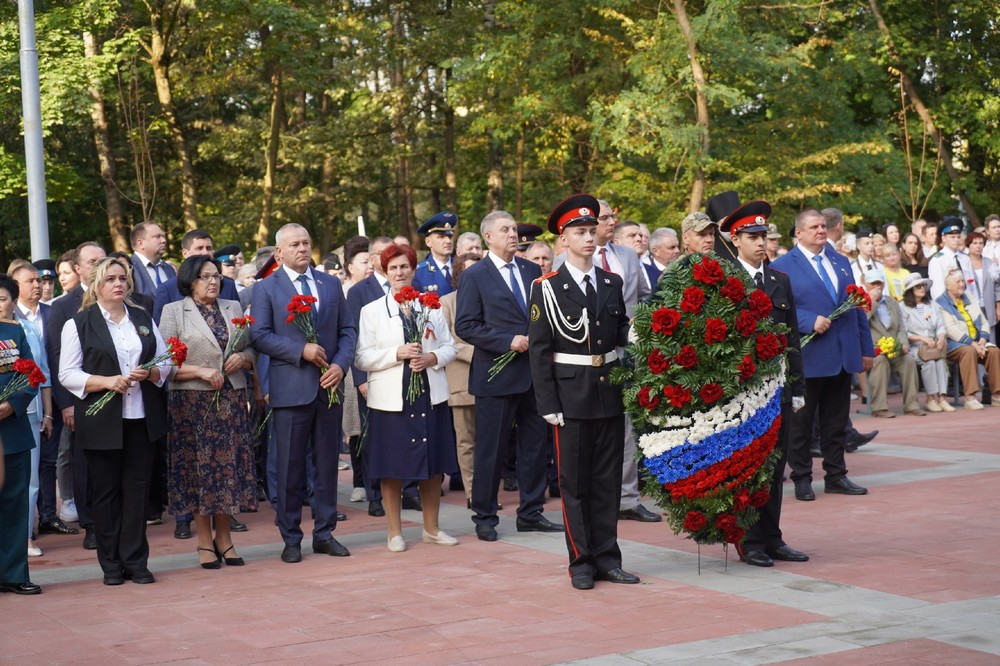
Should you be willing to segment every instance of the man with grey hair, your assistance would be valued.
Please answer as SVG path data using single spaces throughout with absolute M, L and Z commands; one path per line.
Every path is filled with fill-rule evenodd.
M 469 231 L 460 234 L 455 243 L 455 256 L 459 256 L 467 253 L 471 253 L 481 258 L 482 256 L 482 245 L 480 236 L 473 232 Z
M 655 230 L 650 237 L 649 244 L 649 249 L 652 261 L 644 266 L 650 281 L 650 285 L 655 285 L 663 273 L 676 258 L 680 256 L 679 238 L 676 231 L 671 228 L 661 228 Z
M 820 212 L 825 221 L 828 241 L 832 246 L 844 236 L 843 212 L 838 209 L 830 207 L 831 208 L 825 208 Z
M 543 241 L 534 241 L 525 251 L 525 258 L 534 263 L 538 264 L 542 271 L 543 275 L 549 273 L 552 269 L 554 257 L 552 248 L 549 244 Z

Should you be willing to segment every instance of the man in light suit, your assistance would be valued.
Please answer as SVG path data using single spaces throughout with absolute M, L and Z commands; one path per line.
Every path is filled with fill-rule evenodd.
M 485 541 L 497 541 L 497 498 L 504 451 L 513 426 L 517 425 L 517 472 L 520 497 L 516 525 L 518 531 L 563 532 L 564 526 L 550 522 L 543 514 L 547 446 L 546 425 L 537 411 L 528 358 L 528 301 L 532 282 L 541 275 L 539 266 L 516 256 L 518 236 L 514 218 L 505 211 L 492 211 L 481 221 L 481 234 L 490 250 L 485 257 L 462 273 L 457 296 L 455 334 L 475 347 L 469 378 L 469 392 L 476 397 L 476 437 L 471 508 L 478 538 Z M 496 359 L 509 351 L 518 352 L 513 360 L 491 380 L 490 371 Z
M 596 231 L 596 249 L 593 259 L 594 264 L 603 270 L 620 276 L 623 281 L 623 296 L 627 314 L 630 320 L 634 317 L 635 306 L 639 301 L 648 297 L 650 293 L 650 286 L 642 274 L 644 270 L 635 251 L 631 247 L 613 244 L 617 216 L 607 201 L 598 199 L 600 206 Z M 637 447 L 634 431 L 629 420 L 625 419 L 625 432 L 621 501 L 618 518 L 646 522 L 660 522 L 663 517 L 646 509 L 640 502 L 640 491 L 638 481 L 638 464 L 636 458 Z M 562 254 L 554 261 L 553 268 L 557 269 L 566 261 L 566 255 Z M 623 354 L 624 350 L 620 348 L 617 353 Z
M 131 234 L 131 244 L 134 252 L 131 257 L 133 279 L 135 292 L 140 293 L 154 299 L 157 289 L 164 283 L 176 276 L 175 269 L 161 259 L 166 251 L 166 239 L 163 231 L 156 223 L 149 221 L 144 221 L 134 227 Z
M 303 533 L 300 524 L 306 481 L 306 457 L 310 445 L 316 471 L 313 508 L 314 518 L 312 546 L 314 553 L 348 557 L 350 551 L 331 536 L 337 521 L 337 481 L 342 411 L 341 404 L 328 405 L 327 390 L 338 388 L 354 357 L 357 329 L 349 312 L 339 279 L 311 269 L 311 239 L 306 229 L 296 224 L 287 224 L 277 231 L 275 257 L 282 267 L 255 285 L 251 308 L 256 321 L 250 328 L 251 341 L 259 352 L 269 355 L 269 398 L 276 436 L 277 472 L 277 523 L 285 545 L 281 558 L 286 563 L 300 562 Z M 318 342 L 309 342 L 297 324 L 286 322 L 287 306 L 295 295 L 314 296 L 313 314 Z
M 797 499 L 807 501 L 816 499 L 812 487 L 812 461 L 809 448 L 814 418 L 818 406 L 826 493 L 857 495 L 867 494 L 867 490 L 848 479 L 844 458 L 846 433 L 850 404 L 851 374 L 872 369 L 874 351 L 865 312 L 855 307 L 834 321 L 828 315 L 848 297 L 846 287 L 854 281 L 848 260 L 834 251 L 827 245 L 826 222 L 823 214 L 814 209 L 806 209 L 796 216 L 797 246 L 773 263 L 773 267 L 789 275 L 796 305 L 799 334 L 804 335 L 814 332 L 818 335 L 801 349 L 807 390 L 805 408 L 791 416 L 792 426 L 787 454 Z

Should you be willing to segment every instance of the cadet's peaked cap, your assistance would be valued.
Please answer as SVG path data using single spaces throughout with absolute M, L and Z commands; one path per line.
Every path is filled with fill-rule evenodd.
M 725 233 L 767 233 L 769 229 L 767 220 L 773 210 L 767 201 L 757 200 L 746 203 L 727 215 L 720 225 L 720 230 Z
M 432 233 L 441 233 L 449 236 L 453 235 L 454 231 L 457 226 L 457 214 L 451 211 L 443 211 L 436 214 L 424 222 L 417 230 L 419 234 L 426 236 Z
M 517 224 L 518 242 L 519 249 L 523 249 L 535 241 L 536 238 L 543 233 L 543 229 L 537 225 L 528 223 Z
M 564 229 L 570 226 L 581 224 L 596 224 L 600 206 L 596 198 L 588 194 L 578 194 L 570 197 L 558 204 L 549 217 L 547 224 L 548 231 L 560 236 Z

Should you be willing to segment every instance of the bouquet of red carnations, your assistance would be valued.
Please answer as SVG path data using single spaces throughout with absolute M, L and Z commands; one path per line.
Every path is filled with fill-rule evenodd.
M 318 337 L 315 320 L 315 311 L 312 306 L 318 301 L 315 297 L 304 295 L 295 295 L 287 306 L 288 315 L 285 323 L 294 324 L 305 334 L 307 342 L 318 343 Z M 335 388 L 327 388 L 328 398 L 328 408 L 336 404 L 341 404 Z M 330 367 L 321 367 L 321 372 L 325 373 Z
M 186 359 L 187 353 L 187 347 L 177 337 L 171 337 L 166 342 L 166 350 L 149 361 L 139 366 L 141 369 L 150 370 L 154 367 L 168 360 L 179 369 Z M 114 390 L 107 390 L 101 397 L 86 410 L 85 415 L 92 416 L 96 414 L 107 405 L 116 394 Z
M 394 297 L 403 315 L 404 329 L 404 337 L 407 343 L 419 343 L 426 338 L 431 338 L 435 337 L 433 325 L 430 321 L 431 311 L 441 308 L 439 295 L 430 291 L 422 293 L 410 286 L 402 288 Z M 407 395 L 408 402 L 412 405 L 425 389 L 424 372 L 411 372 Z M 419 311 L 415 312 L 414 303 L 419 303 L 421 307 Z

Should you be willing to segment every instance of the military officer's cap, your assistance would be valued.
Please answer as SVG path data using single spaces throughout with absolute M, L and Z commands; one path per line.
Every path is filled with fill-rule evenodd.
M 440 233 L 445 235 L 452 236 L 457 225 L 457 214 L 451 211 L 443 211 L 436 214 L 424 222 L 417 230 L 419 234 L 426 236 L 433 233 Z
M 953 234 L 961 233 L 964 225 L 960 218 L 953 216 L 945 216 L 938 225 L 940 235 Z
M 872 237 L 874 233 L 872 229 L 868 228 L 862 228 L 857 230 L 855 237 L 858 239 Z
M 528 223 L 517 224 L 518 242 L 518 250 L 524 250 L 528 246 L 535 241 L 537 237 L 543 233 L 543 229 L 537 225 Z
M 44 280 L 46 279 L 55 280 L 57 276 L 55 260 L 49 259 L 39 259 L 32 264 L 38 271 L 40 278 Z
M 765 233 L 769 231 L 767 221 L 772 211 L 770 204 L 764 201 L 756 200 L 741 205 L 738 193 L 734 191 L 726 191 L 710 198 L 706 206 L 706 211 L 709 218 L 720 225 L 720 231 L 727 233 Z
M 597 224 L 600 205 L 595 197 L 587 194 L 576 194 L 559 203 L 549 217 L 547 223 L 547 227 L 550 232 L 560 236 L 567 227 L 583 224 Z
M 220 248 L 213 253 L 215 259 L 223 263 L 231 263 L 235 262 L 236 255 L 238 255 L 241 251 L 240 245 L 234 244 L 229 244 Z

